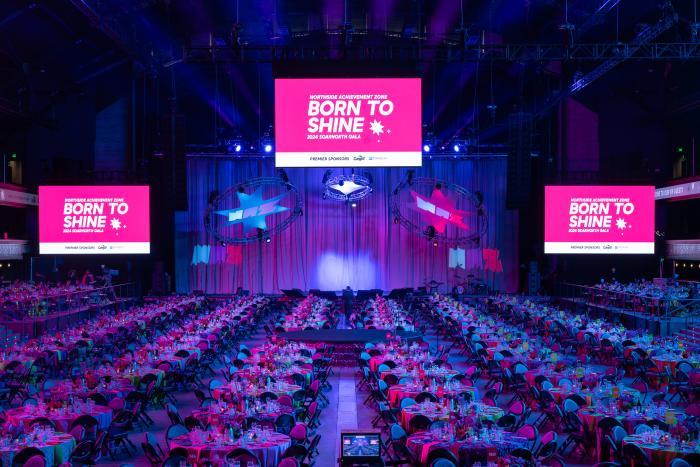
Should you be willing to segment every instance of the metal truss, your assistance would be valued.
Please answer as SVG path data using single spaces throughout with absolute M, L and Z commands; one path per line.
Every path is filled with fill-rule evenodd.
M 460 62 L 489 61 L 522 62 L 583 61 L 595 62 L 613 60 L 700 60 L 700 43 L 649 43 L 641 44 L 633 43 L 584 43 L 565 46 L 561 44 L 511 44 L 469 45 L 464 47 L 440 46 L 419 46 L 339 47 L 326 48 L 295 46 L 242 46 L 234 48 L 226 46 L 184 48 L 182 60 L 174 60 L 169 65 L 181 62 L 269 62 L 281 60 L 313 61 L 342 59 L 355 60 L 390 60 Z

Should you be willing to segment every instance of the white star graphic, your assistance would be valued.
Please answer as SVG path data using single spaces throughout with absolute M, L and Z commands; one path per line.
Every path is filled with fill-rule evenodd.
M 375 135 L 379 135 L 385 132 L 383 128 L 384 128 L 381 122 L 382 121 L 377 121 L 375 118 L 370 124 L 370 129 Z
M 616 225 L 618 229 L 623 230 L 626 228 L 627 228 L 627 224 L 625 220 L 621 218 L 618 218 L 616 221 Z
M 115 218 L 113 218 L 110 222 L 111 227 L 115 230 L 119 230 L 121 227 L 121 223 L 119 219 Z

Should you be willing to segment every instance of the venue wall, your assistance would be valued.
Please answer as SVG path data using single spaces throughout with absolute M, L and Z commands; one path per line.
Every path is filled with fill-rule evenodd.
M 191 156 L 187 162 L 188 211 L 180 215 L 176 224 L 177 288 L 179 292 L 202 290 L 208 293 L 232 293 L 238 287 L 255 292 L 275 293 L 288 288 L 339 290 L 349 285 L 355 289 L 417 287 L 432 279 L 444 283 L 441 290 L 446 290 L 472 274 L 496 290 L 516 292 L 518 279 L 517 214 L 505 209 L 506 161 L 504 157 L 425 161 L 424 166 L 416 170 L 416 177 L 433 177 L 458 184 L 473 192 L 483 192 L 483 204 L 488 216 L 488 229 L 479 247 L 466 250 L 466 268 L 448 268 L 449 247 L 443 244 L 435 247 L 425 237 L 394 223 L 390 202 L 393 189 L 406 175 L 406 169 L 368 169 L 374 180 L 374 192 L 354 209 L 341 202 L 322 199 L 323 188 L 321 182 L 325 169 L 287 169 L 290 182 L 299 189 L 303 204 L 303 215 L 268 243 L 257 242 L 239 247 L 222 246 L 205 230 L 204 219 L 210 194 L 215 190 L 222 192 L 232 185 L 258 176 L 276 176 L 274 159 L 234 159 Z M 486 271 L 482 249 L 498 250 L 503 272 Z

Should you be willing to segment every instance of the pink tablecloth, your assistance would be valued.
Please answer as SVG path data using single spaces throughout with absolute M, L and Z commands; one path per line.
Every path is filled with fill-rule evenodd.
M 250 451 L 257 456 L 263 467 L 276 467 L 281 459 L 281 455 L 291 444 L 291 440 L 288 436 L 277 433 L 271 433 L 269 441 L 251 441 L 243 444 L 240 439 L 230 443 L 222 441 L 202 442 L 204 443 L 192 442 L 189 434 L 184 435 L 174 439 L 170 444 L 170 448 L 182 447 L 188 451 L 188 461 L 200 465 L 210 462 L 214 465 L 219 466 L 225 465 L 225 459 L 227 454 L 237 448 L 244 448 Z
M 112 409 L 108 407 L 99 406 L 95 406 L 89 411 L 82 411 L 78 413 L 71 411 L 64 411 L 56 410 L 40 413 L 37 411 L 30 411 L 30 407 L 21 407 L 9 409 L 5 412 L 6 418 L 8 422 L 17 425 L 21 423 L 28 429 L 32 420 L 39 417 L 45 417 L 50 419 L 55 425 L 57 431 L 68 431 L 72 422 L 82 415 L 90 415 L 96 418 L 98 422 L 98 428 L 101 430 L 107 429 L 111 423 L 112 419 Z

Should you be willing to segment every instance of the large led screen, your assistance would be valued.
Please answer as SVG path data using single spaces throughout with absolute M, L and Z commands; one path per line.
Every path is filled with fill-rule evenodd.
M 334 79 L 275 79 L 275 143 L 277 167 L 377 167 L 420 166 L 422 153 L 421 102 L 421 82 L 419 78 L 361 78 L 355 79 L 338 78 Z
M 143 254 L 150 253 L 149 195 L 149 186 L 41 186 L 39 190 L 39 244 L 40 254 Z
M 545 186 L 545 230 L 544 235 L 545 253 L 602 254 L 654 254 L 654 200 L 655 190 L 653 186 Z

